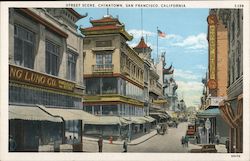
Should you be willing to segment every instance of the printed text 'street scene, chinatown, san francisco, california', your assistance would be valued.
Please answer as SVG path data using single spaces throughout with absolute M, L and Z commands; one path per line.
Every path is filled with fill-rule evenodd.
M 207 9 L 125 8 L 118 9 L 110 8 L 9 8 L 9 116 L 9 152 L 114 152 L 121 153 L 125 152 L 199 153 L 243 153 L 243 9 Z

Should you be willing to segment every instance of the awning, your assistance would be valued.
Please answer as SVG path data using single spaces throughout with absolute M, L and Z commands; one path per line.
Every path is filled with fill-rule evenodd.
M 147 122 L 147 118 L 143 117 L 131 116 L 133 117 L 123 117 L 126 119 L 130 120 L 132 123 L 137 124 L 143 124 Z
M 162 119 L 167 118 L 169 117 L 165 116 L 165 114 L 164 113 L 160 113 L 154 112 L 156 113 L 151 113 L 148 115 L 152 116 L 156 116 L 162 118 Z
M 92 122 L 97 119 L 97 117 L 86 112 L 82 110 L 78 109 L 70 109 L 54 108 L 48 108 L 42 105 L 37 105 L 41 108 L 49 113 L 54 116 L 58 116 L 63 118 L 65 120 L 83 120 L 84 123 L 88 122 Z
M 175 112 L 171 111 L 166 111 L 167 114 L 172 118 L 176 117 L 175 114 Z
M 124 118 L 116 116 L 95 116 L 95 120 L 94 118 L 93 120 L 84 122 L 86 124 L 101 125 L 124 125 L 129 124 L 128 120 L 127 120 Z
M 146 116 L 144 117 L 148 119 L 148 122 L 152 122 L 156 120 L 152 117 L 150 116 Z
M 196 116 L 199 117 L 217 117 L 215 116 L 220 115 L 220 112 L 218 108 L 214 108 L 212 109 L 208 109 L 197 113 Z
M 44 121 L 59 122 L 63 122 L 63 120 L 61 118 L 57 117 L 55 117 L 46 112 L 39 107 L 34 105 L 35 106 L 27 105 L 9 105 L 9 119 L 18 119 L 25 120 L 40 121 Z
M 231 100 L 223 101 L 221 102 L 219 107 L 220 111 L 220 113 L 222 117 L 227 123 L 231 128 L 235 128 L 240 127 L 242 126 L 243 114 L 243 94 L 242 94 L 237 97 L 237 108 L 235 112 L 233 111 L 232 106 L 229 102 Z

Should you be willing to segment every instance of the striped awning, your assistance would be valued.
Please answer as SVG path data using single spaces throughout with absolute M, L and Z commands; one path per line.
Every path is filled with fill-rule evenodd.
M 146 119 L 147 117 L 148 122 L 152 122 L 156 120 L 152 117 L 150 116 L 145 116 Z
M 39 107 L 34 105 L 35 106 L 27 105 L 9 105 L 9 119 L 12 120 L 18 119 L 23 120 L 40 121 L 47 121 L 56 122 L 60 122 L 64 121 L 59 117 L 56 117 L 48 113 Z
M 49 113 L 54 116 L 58 116 L 63 118 L 65 120 L 81 120 L 85 123 L 86 122 L 91 122 L 97 119 L 97 117 L 82 110 L 78 109 L 73 109 L 57 108 L 49 108 L 42 105 L 37 105 L 41 108 Z
M 147 118 L 143 117 L 136 116 L 132 116 L 130 117 L 123 117 L 126 119 L 130 120 L 130 123 L 139 124 L 143 124 L 147 122 Z
M 115 116 L 95 116 L 95 119 L 94 119 L 90 121 L 86 121 L 83 123 L 87 124 L 100 125 L 125 125 L 129 124 L 129 120 L 126 119 L 121 117 Z

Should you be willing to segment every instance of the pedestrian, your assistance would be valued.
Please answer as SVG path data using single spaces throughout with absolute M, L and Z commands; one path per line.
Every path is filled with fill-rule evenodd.
M 160 129 L 160 125 L 159 124 L 156 126 L 157 134 L 159 134 Z
M 69 144 L 73 144 L 73 140 L 71 135 L 70 134 L 69 139 L 67 142 Z
M 73 144 L 77 144 L 78 141 L 77 140 L 75 136 L 74 136 L 73 140 Z
M 12 135 L 10 135 L 9 142 L 9 151 L 12 152 L 16 150 L 16 143 Z
M 102 152 L 103 143 L 103 139 L 102 136 L 99 136 L 98 143 L 99 152 Z
M 213 134 L 211 137 L 211 143 L 214 144 L 215 138 Z
M 124 140 L 123 147 L 124 151 L 122 152 L 127 152 L 128 143 L 128 139 L 127 138 Z
M 184 147 L 185 143 L 185 138 L 186 137 L 182 136 L 181 141 L 182 147 Z
M 227 153 L 229 153 L 229 140 L 228 137 L 225 143 L 226 149 L 227 149 Z
M 186 134 L 185 139 L 185 144 L 187 148 L 188 146 L 189 138 Z
M 197 138 L 197 144 L 201 143 L 200 142 L 200 135 L 198 133 L 196 140 Z
M 166 131 L 166 125 L 164 123 L 163 128 L 163 135 L 165 135 Z

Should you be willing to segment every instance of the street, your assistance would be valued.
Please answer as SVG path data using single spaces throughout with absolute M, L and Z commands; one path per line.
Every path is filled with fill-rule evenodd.
M 145 142 L 135 146 L 131 146 L 128 148 L 128 152 L 158 152 L 181 153 L 187 152 L 187 148 L 183 148 L 181 144 L 181 137 L 184 136 L 187 128 L 188 123 L 180 123 L 178 127 L 179 128 L 170 128 L 168 129 L 168 133 L 164 135 L 157 135 L 146 141 Z
M 164 135 L 157 135 L 151 138 L 140 144 L 136 145 L 129 145 L 128 148 L 128 152 L 138 153 L 139 152 L 158 152 L 179 153 L 183 153 L 188 152 L 188 148 L 183 148 L 180 140 L 183 135 L 184 137 L 187 127 L 188 123 L 180 123 L 178 127 L 179 128 L 170 128 L 168 129 L 168 133 Z M 103 152 L 122 152 L 123 150 L 123 146 L 119 145 L 104 143 L 103 148 Z M 97 152 L 98 150 L 97 142 L 90 141 L 84 140 L 83 143 L 84 144 L 83 149 L 86 152 Z

